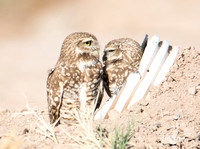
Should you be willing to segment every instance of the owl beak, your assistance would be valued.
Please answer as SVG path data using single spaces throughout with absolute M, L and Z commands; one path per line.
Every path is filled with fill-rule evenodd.
M 107 59 L 106 53 L 104 51 L 104 54 L 102 58 L 103 61 L 106 61 Z
M 92 55 L 93 55 L 97 58 L 99 59 L 99 54 L 100 48 L 96 48 L 92 51 Z
M 95 47 L 95 51 L 96 49 L 99 53 L 100 51 L 100 46 L 98 42 L 96 41 L 94 45 Z
M 92 49 L 92 53 L 95 57 L 99 58 L 100 48 L 99 43 L 97 42 L 95 42 L 93 46 L 94 46 L 93 51 Z

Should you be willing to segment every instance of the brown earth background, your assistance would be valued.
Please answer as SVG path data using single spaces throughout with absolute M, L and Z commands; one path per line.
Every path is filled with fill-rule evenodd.
M 73 32 L 82 31 L 93 33 L 98 39 L 100 43 L 102 52 L 106 43 L 113 39 L 123 37 L 130 37 L 141 43 L 145 35 L 148 34 L 150 38 L 154 35 L 158 35 L 163 40 L 169 41 L 171 45 L 180 47 L 179 58 L 175 61 L 178 63 L 170 73 L 164 83 L 157 87 L 151 89 L 152 92 L 148 101 L 141 101 L 134 106 L 135 111 L 127 111 L 123 114 L 115 114 L 103 123 L 108 126 L 113 121 L 120 122 L 123 117 L 127 117 L 136 111 L 143 109 L 143 116 L 139 116 L 138 121 L 140 122 L 135 128 L 137 132 L 135 137 L 134 144 L 142 148 L 146 146 L 157 147 L 168 147 L 172 139 L 167 142 L 162 136 L 174 136 L 185 137 L 186 143 L 176 137 L 176 144 L 171 147 L 195 147 L 199 146 L 200 134 L 200 93 L 200 69 L 199 64 L 200 42 L 199 38 L 200 32 L 200 1 L 196 0 L 170 0 L 166 1 L 146 0 L 139 1 L 133 0 L 126 0 L 122 1 L 116 0 L 83 0 L 68 0 L 64 1 L 46 0 L 41 1 L 37 0 L 20 0 L 16 1 L 12 0 L 0 0 L 0 66 L 1 70 L 0 77 L 0 115 L 0 140 L 10 130 L 17 124 L 22 131 L 17 131 L 17 135 L 25 129 L 20 126 L 24 125 L 29 128 L 27 119 L 34 120 L 28 116 L 22 123 L 20 119 L 14 119 L 12 114 L 21 111 L 26 108 L 27 102 L 33 110 L 37 110 L 47 117 L 46 84 L 47 73 L 50 68 L 54 67 L 59 55 L 61 46 L 64 39 L 67 35 Z M 31 143 L 33 148 L 48 146 L 52 148 L 56 147 L 55 143 L 49 146 L 49 142 L 40 137 L 36 134 L 31 134 L 36 138 L 29 142 L 26 142 L 22 148 L 27 148 Z M 181 132 L 188 132 L 185 134 L 180 136 Z M 37 138 L 41 140 L 33 143 Z M 178 114 L 178 119 L 174 119 Z M 186 138 L 190 138 L 189 142 Z M 161 146 L 167 144 L 167 146 Z

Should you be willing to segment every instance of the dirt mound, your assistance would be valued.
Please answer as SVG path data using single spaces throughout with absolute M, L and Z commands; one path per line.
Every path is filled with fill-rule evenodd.
M 185 49 L 181 49 L 174 64 L 167 75 L 165 80 L 158 87 L 151 87 L 150 92 L 150 96 L 144 100 L 140 101 L 122 113 L 118 113 L 112 110 L 109 114 L 109 118 L 101 121 L 96 121 L 95 123 L 94 130 L 99 125 L 110 133 L 106 137 L 112 137 L 112 131 L 116 126 L 127 131 L 129 122 L 134 118 L 134 135 L 130 142 L 135 148 L 146 148 L 150 147 L 155 148 L 157 147 L 162 148 L 200 148 L 200 69 L 200 53 L 194 48 L 189 47 Z M 70 143 L 73 143 L 63 130 L 64 130 L 73 136 L 74 132 L 80 132 L 82 131 L 79 126 L 65 128 L 61 126 L 55 128 L 54 132 L 59 142 L 58 144 L 44 135 L 34 130 L 46 130 L 43 125 L 33 113 L 26 109 L 22 109 L 21 111 L 13 111 L 5 110 L 0 112 L 0 146 L 4 146 L 13 145 L 14 147 L 29 148 L 41 148 L 45 147 L 50 148 L 71 148 Z M 48 118 L 47 109 L 40 109 L 35 112 L 41 117 L 43 117 L 47 124 L 49 122 Z M 51 134 L 49 138 L 53 138 Z
M 194 48 L 188 47 L 190 48 L 182 49 L 180 50 L 175 62 L 166 77 L 166 80 L 162 82 L 162 84 L 156 87 L 152 87 L 150 90 L 150 97 L 145 100 L 141 100 L 131 108 L 133 110 L 127 110 L 126 113 L 130 115 L 133 111 L 135 120 L 135 133 L 133 141 L 138 148 L 147 146 L 146 147 L 150 146 L 154 148 L 159 147 L 164 148 L 168 147 L 181 148 L 200 148 L 200 85 L 200 53 Z M 128 115 L 122 115 L 122 119 L 126 117 Z

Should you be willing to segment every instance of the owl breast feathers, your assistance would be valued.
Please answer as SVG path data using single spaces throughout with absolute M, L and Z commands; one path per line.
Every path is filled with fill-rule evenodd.
M 103 74 L 104 86 L 107 93 L 110 97 L 112 97 L 117 89 L 124 83 L 128 76 L 131 72 L 136 72 L 138 69 L 142 55 L 143 55 L 143 51 L 139 43 L 129 38 L 122 38 L 114 40 L 111 41 L 105 46 L 103 58 L 103 65 L 104 63 L 103 70 Z
M 47 96 L 49 115 L 51 123 L 65 123 L 70 125 L 76 121 L 74 117 L 74 110 L 81 112 L 88 110 L 92 113 L 95 109 L 99 107 L 103 96 L 102 64 L 99 60 L 99 52 L 100 48 L 97 39 L 94 35 L 88 33 L 82 32 L 77 32 L 79 33 L 74 33 L 67 36 L 63 43 L 60 54 L 60 56 L 54 69 L 49 73 L 47 81 Z

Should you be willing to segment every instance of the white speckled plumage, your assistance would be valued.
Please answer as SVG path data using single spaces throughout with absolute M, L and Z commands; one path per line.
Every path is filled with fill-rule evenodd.
M 59 123 L 65 123 L 70 125 L 76 122 L 73 116 L 73 110 L 82 111 L 90 109 L 91 114 L 100 104 L 103 95 L 102 82 L 102 65 L 99 59 L 99 45 L 97 39 L 94 35 L 84 32 L 80 32 L 76 33 L 73 33 L 66 37 L 63 43 L 61 51 L 60 56 L 54 69 L 52 69 L 48 76 L 47 83 L 47 97 L 49 113 L 50 121 L 52 124 L 58 120 Z
M 139 43 L 132 39 L 128 38 L 121 38 L 119 39 L 113 40 L 111 41 L 105 46 L 103 58 L 103 65 L 104 63 L 103 70 L 103 74 L 104 86 L 107 93 L 110 97 L 112 97 L 117 89 L 122 85 L 130 73 L 138 70 L 140 61 L 143 54 L 143 51 Z

